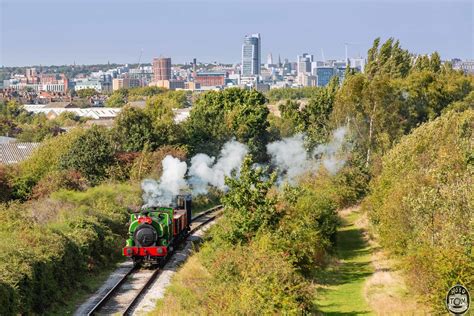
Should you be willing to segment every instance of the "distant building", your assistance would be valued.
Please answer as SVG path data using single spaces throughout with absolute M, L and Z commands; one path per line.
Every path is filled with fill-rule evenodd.
M 152 66 L 153 68 L 153 81 L 167 80 L 171 80 L 171 58 L 155 58 L 154 57 Z
M 297 73 L 298 75 L 303 74 L 310 74 L 311 72 L 311 66 L 314 58 L 313 55 L 306 53 L 297 56 Z
M 275 66 L 273 62 L 273 58 L 272 53 L 270 53 L 267 55 L 267 59 L 266 68 L 268 69 Z
M 201 89 L 201 85 L 199 83 L 192 81 L 187 81 L 189 82 L 185 82 L 185 88 L 186 90 L 190 90 L 194 91 L 195 90 L 199 90 Z
M 474 74 L 474 59 L 468 60 L 453 59 L 452 61 L 453 67 L 453 69 L 460 70 L 467 74 Z
M 217 72 L 197 72 L 195 76 L 194 81 L 202 86 L 223 86 L 225 83 L 226 74 L 225 73 Z
M 297 78 L 298 84 L 305 87 L 308 86 L 317 86 L 317 76 L 314 76 L 303 73 L 299 73 Z
M 150 83 L 149 86 L 155 86 L 170 89 L 168 90 L 185 89 L 185 81 L 183 80 L 157 80 Z
M 363 73 L 364 72 L 365 64 L 365 59 L 363 58 L 351 58 L 349 59 L 350 67 L 353 68 L 354 68 L 358 70 L 358 71 Z
M 74 90 L 77 91 L 85 89 L 93 89 L 99 92 L 100 92 L 104 91 L 102 83 L 99 79 L 93 78 L 89 78 L 87 79 L 76 79 L 74 83 Z
M 243 77 L 256 76 L 260 75 L 261 59 L 261 38 L 259 33 L 254 34 L 245 36 L 243 45 L 242 46 L 242 68 L 241 73 Z
M 115 91 L 119 89 L 125 88 L 125 89 L 129 88 L 138 87 L 140 86 L 140 81 L 139 79 L 127 78 L 116 78 L 112 80 L 112 87 L 113 91 Z
M 105 108 L 101 107 L 83 108 L 56 107 L 52 107 L 48 105 L 27 104 L 23 106 L 26 111 L 31 112 L 37 114 L 41 113 L 45 114 L 48 119 L 53 119 L 57 118 L 60 114 L 64 112 L 68 112 L 73 113 L 79 117 L 85 117 L 94 120 L 99 120 L 114 119 L 120 112 L 122 108 Z
M 9 142 L 5 143 L 0 143 L 0 164 L 15 164 L 20 162 L 28 158 L 34 151 L 39 145 L 39 143 L 24 143 Z
M 336 69 L 333 67 L 318 67 L 316 68 L 317 86 L 323 87 L 321 86 L 326 86 L 330 81 L 332 77 L 336 75 Z

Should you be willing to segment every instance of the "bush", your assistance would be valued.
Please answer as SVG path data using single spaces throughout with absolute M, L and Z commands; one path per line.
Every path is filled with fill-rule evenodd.
M 32 198 L 37 199 L 49 196 L 52 193 L 61 189 L 81 191 L 85 190 L 87 188 L 88 184 L 87 180 L 84 178 L 80 172 L 74 171 L 63 170 L 61 171 L 54 171 L 48 174 L 44 177 L 37 183 L 33 189 L 32 194 Z
M 60 163 L 62 157 L 68 153 L 74 145 L 75 141 L 85 132 L 81 129 L 76 128 L 67 133 L 44 141 L 39 148 L 37 148 L 29 158 L 18 165 L 11 181 L 12 185 L 12 196 L 17 199 L 24 200 L 30 197 L 33 187 L 48 173 L 61 170 Z
M 286 254 L 273 248 L 270 234 L 261 234 L 249 244 L 233 246 L 216 246 L 212 241 L 205 244 L 199 253 L 190 259 L 190 263 L 186 264 L 178 275 L 179 279 L 168 288 L 162 307 L 156 314 L 205 315 L 255 315 L 288 314 L 293 315 L 309 313 L 312 309 L 311 300 L 311 285 L 298 274 Z
M 0 303 L 0 315 L 23 314 L 42 314 L 55 302 L 62 302 L 69 292 L 78 286 L 86 273 L 98 271 L 103 267 L 117 261 L 120 257 L 120 251 L 126 234 L 128 215 L 127 206 L 131 207 L 139 205 L 139 193 L 137 189 L 124 185 L 104 185 L 81 192 L 65 190 L 52 194 L 50 200 L 41 200 L 23 204 L 13 203 L 8 207 L 0 206 L 0 271 Z
M 71 146 L 66 154 L 60 158 L 60 165 L 61 169 L 78 171 L 85 176 L 92 184 L 96 184 L 105 178 L 107 168 L 114 162 L 114 149 L 109 134 L 105 128 L 94 125 L 94 126 L 72 141 Z
M 407 136 L 384 157 L 382 174 L 372 183 L 372 192 L 364 203 L 364 207 L 368 212 L 375 233 L 383 245 L 401 258 L 408 273 L 410 284 L 420 293 L 425 293 L 432 305 L 440 311 L 444 309 L 443 296 L 453 283 L 462 282 L 469 288 L 474 287 L 474 258 L 472 252 L 473 237 L 472 230 L 474 202 L 473 198 L 474 160 L 472 145 L 474 126 L 474 110 L 467 110 L 461 113 L 449 112 L 432 122 L 423 125 Z
M 7 202 L 11 197 L 11 191 L 12 189 L 10 183 L 10 178 L 11 176 L 5 166 L 0 165 L 0 202 Z
M 161 162 L 168 154 L 183 161 L 186 160 L 187 154 L 187 148 L 183 146 L 176 146 L 166 145 L 161 147 L 155 152 L 150 152 L 145 150 L 135 159 L 133 164 L 130 170 L 130 178 L 133 180 L 141 180 L 147 177 L 155 178 L 157 179 L 161 177 L 162 171 L 162 166 Z

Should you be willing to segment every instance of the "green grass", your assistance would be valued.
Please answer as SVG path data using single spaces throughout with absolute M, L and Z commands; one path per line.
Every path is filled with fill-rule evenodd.
M 326 315 L 372 315 L 373 313 L 370 308 L 364 297 L 364 284 L 367 278 L 371 276 L 373 272 L 373 268 L 371 264 L 371 249 L 364 239 L 362 229 L 358 228 L 354 224 L 360 216 L 360 213 L 354 211 L 347 216 L 343 218 L 343 226 L 338 230 L 337 237 L 337 246 L 336 244 L 338 262 L 324 270 L 319 272 L 316 277 L 316 282 L 322 285 L 317 291 L 316 304 L 321 312 Z

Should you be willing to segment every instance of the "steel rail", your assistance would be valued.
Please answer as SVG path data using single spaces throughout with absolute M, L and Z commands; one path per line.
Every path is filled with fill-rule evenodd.
M 88 316 L 92 316 L 104 306 L 106 302 L 110 300 L 121 286 L 122 286 L 129 276 L 137 270 L 137 267 L 134 266 L 114 285 L 86 315 Z M 123 315 L 130 315 L 136 305 L 141 297 L 144 293 L 149 287 L 156 278 L 161 270 L 161 269 L 169 260 L 173 254 L 160 263 L 159 267 L 155 269 L 155 270 L 138 292 L 134 297 L 123 313 Z M 213 212 L 218 211 L 224 207 L 222 205 L 218 205 L 200 213 L 193 217 L 191 223 Z M 208 223 L 214 220 L 218 214 L 211 216 L 197 226 L 190 230 L 186 236 L 186 239 L 198 230 Z

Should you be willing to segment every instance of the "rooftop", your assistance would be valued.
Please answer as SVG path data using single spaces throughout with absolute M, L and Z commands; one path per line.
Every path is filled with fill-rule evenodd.
M 28 158 L 39 145 L 39 143 L 0 143 L 0 164 L 13 164 L 18 163 Z

